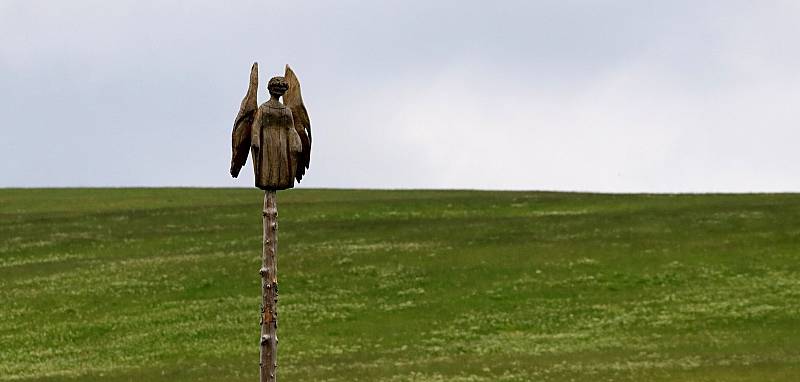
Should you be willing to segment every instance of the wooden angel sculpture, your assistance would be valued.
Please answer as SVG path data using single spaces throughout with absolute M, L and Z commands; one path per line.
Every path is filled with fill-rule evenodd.
M 301 97 L 299 80 L 287 64 L 285 71 L 285 77 L 273 77 L 268 84 L 270 99 L 261 106 L 257 105 L 256 95 L 258 83 L 258 66 L 255 62 L 251 69 L 249 88 L 241 104 L 239 112 L 235 120 L 232 136 L 232 156 L 230 174 L 236 178 L 247 159 L 248 153 L 252 153 L 256 187 L 265 190 L 263 216 L 262 264 L 259 270 L 262 281 L 260 356 L 260 382 L 275 382 L 277 365 L 277 319 L 278 287 L 276 254 L 277 250 L 277 202 L 276 191 L 294 187 L 295 180 L 300 181 L 309 167 L 311 143 L 310 121 Z M 278 100 L 283 95 L 283 104 Z
M 248 151 L 252 154 L 256 187 L 265 190 L 280 190 L 293 188 L 295 180 L 300 182 L 310 164 L 311 138 L 310 120 L 302 99 L 299 82 L 294 72 L 286 65 L 284 77 L 275 77 L 270 80 L 267 87 L 271 98 L 257 108 L 256 91 L 258 84 L 258 66 L 255 62 L 251 69 L 249 88 L 241 104 L 239 113 L 235 120 L 232 139 L 232 156 L 230 172 L 233 177 L 237 177 L 248 156 Z M 278 100 L 282 95 L 283 103 Z

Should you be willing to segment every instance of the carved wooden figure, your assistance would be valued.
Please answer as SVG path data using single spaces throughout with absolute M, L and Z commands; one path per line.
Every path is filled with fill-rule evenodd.
M 270 96 L 270 100 L 257 107 L 258 66 L 255 62 L 251 69 L 249 86 L 235 121 L 232 136 L 232 156 L 230 174 L 236 178 L 247 159 L 248 153 L 252 154 L 256 187 L 265 190 L 263 217 L 263 242 L 262 265 L 259 271 L 262 281 L 261 327 L 260 348 L 260 382 L 276 382 L 277 354 L 277 309 L 278 293 L 277 270 L 277 204 L 276 191 L 293 188 L 295 180 L 300 182 L 310 164 L 311 137 L 310 120 L 303 102 L 297 77 L 287 64 L 284 77 L 273 77 L 267 86 Z M 282 95 L 283 104 L 279 99 Z
M 235 119 L 232 141 L 233 152 L 230 173 L 237 178 L 242 166 L 246 163 L 248 150 L 252 153 L 256 187 L 266 190 L 281 190 L 294 187 L 295 178 L 299 183 L 310 164 L 311 142 L 311 127 L 307 111 L 303 103 L 299 81 L 291 69 L 287 64 L 284 77 L 274 77 L 269 81 L 268 88 L 270 99 L 257 108 L 256 93 L 258 82 L 258 66 L 255 62 L 251 69 L 249 88 L 241 104 L 239 113 Z M 278 101 L 282 95 L 284 102 Z

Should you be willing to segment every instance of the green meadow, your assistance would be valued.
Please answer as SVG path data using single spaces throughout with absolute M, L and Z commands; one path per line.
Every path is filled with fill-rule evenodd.
M 279 381 L 800 381 L 800 194 L 705 195 L 621 195 L 537 192 L 300 190 L 279 192 Z M 0 381 L 257 381 L 258 363 L 262 192 L 252 189 L 0 189 Z

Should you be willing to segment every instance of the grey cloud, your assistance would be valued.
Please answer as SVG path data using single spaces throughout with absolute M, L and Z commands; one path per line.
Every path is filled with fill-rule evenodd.
M 693 1 L 657 2 L 621 1 L 415 1 L 218 2 L 204 1 L 11 1 L 0 2 L 0 34 L 11 37 L 0 48 L 0 186 L 161 186 L 251 186 L 252 174 L 233 181 L 227 174 L 231 123 L 245 90 L 249 65 L 259 60 L 262 79 L 279 73 L 286 62 L 298 71 L 312 119 L 315 142 L 311 171 L 300 187 L 435 187 L 635 191 L 764 191 L 799 190 L 797 140 L 800 48 L 795 25 L 800 9 L 793 2 Z

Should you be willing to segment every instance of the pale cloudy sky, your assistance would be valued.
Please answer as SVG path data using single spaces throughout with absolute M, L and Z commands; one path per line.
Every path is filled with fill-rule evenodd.
M 116 1 L 0 0 L 0 187 L 77 186 L 253 186 L 250 163 L 237 181 L 228 176 L 231 126 L 246 88 L 250 64 L 258 60 L 261 70 L 260 102 L 265 101 L 265 81 L 291 63 L 300 78 L 315 137 L 310 170 L 299 187 L 456 188 L 674 192 L 683 191 L 800 191 L 800 1 L 605 1 L 601 0 L 501 1 Z

